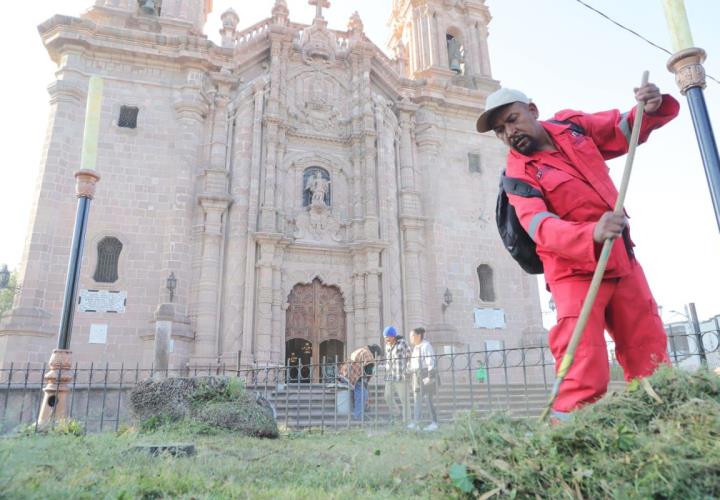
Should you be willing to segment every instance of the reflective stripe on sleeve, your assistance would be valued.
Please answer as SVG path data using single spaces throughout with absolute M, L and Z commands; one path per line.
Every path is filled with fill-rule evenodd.
M 528 233 L 531 239 L 535 240 L 535 234 L 540 223 L 547 218 L 553 218 L 560 219 L 557 215 L 551 212 L 543 211 L 544 212 L 539 212 L 535 214 L 531 220 Z
M 621 115 L 621 119 L 619 123 L 619 127 L 623 133 L 629 145 L 631 135 L 631 129 L 629 123 L 629 113 L 627 112 Z

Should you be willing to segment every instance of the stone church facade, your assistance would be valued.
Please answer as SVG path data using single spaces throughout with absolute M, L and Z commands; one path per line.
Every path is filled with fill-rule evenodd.
M 42 164 L 14 307 L 0 322 L 0 364 L 45 362 L 56 342 L 75 208 L 73 173 L 79 165 L 88 78 L 99 74 L 105 81 L 98 159 L 100 181 L 90 214 L 71 346 L 75 361 L 151 365 L 156 328 L 161 324 L 171 328 L 170 366 L 283 364 L 292 355 L 314 362 L 343 357 L 360 344 L 380 343 L 382 327 L 391 323 L 403 331 L 422 324 L 439 352 L 539 344 L 543 333 L 536 279 L 523 273 L 502 248 L 493 219 L 498 177 L 506 151 L 494 137 L 476 134 L 473 126 L 487 95 L 499 86 L 491 76 L 487 41 L 490 16 L 484 0 L 391 0 L 390 59 L 364 35 L 361 17 L 353 14 L 346 30 L 330 29 L 322 15 L 328 0 L 309 0 L 317 15 L 310 26 L 292 23 L 285 0 L 276 0 L 269 18 L 239 31 L 240 18 L 233 10 L 222 13 L 221 47 L 202 35 L 213 0 L 98 0 L 79 18 L 57 15 L 39 26 L 40 35 L 57 68 L 57 79 L 49 87 L 51 110 Z

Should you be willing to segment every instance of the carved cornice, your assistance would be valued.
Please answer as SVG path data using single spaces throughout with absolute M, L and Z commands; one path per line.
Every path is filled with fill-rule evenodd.
M 187 87 L 178 93 L 173 104 L 176 111 L 181 118 L 193 119 L 202 122 L 207 115 L 209 110 L 209 102 L 203 95 L 201 89 Z
M 79 85 L 73 82 L 65 80 L 57 80 L 48 86 L 48 92 L 50 96 L 50 104 L 55 106 L 58 102 L 81 103 L 86 99 L 86 89 Z

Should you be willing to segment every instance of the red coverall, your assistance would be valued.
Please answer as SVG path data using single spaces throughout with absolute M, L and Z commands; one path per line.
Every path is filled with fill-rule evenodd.
M 546 281 L 557 306 L 557 325 L 549 332 L 549 343 L 557 366 L 564 354 L 575 325 L 602 247 L 593 241 L 593 229 L 603 213 L 613 210 L 618 195 L 604 160 L 626 154 L 635 113 L 635 109 L 623 114 L 616 110 L 591 114 L 568 110 L 557 113 L 554 119 L 571 121 L 584 129 L 585 135 L 574 132 L 566 125 L 541 122 L 556 146 L 557 151 L 540 151 L 526 156 L 511 149 L 505 175 L 523 180 L 543 193 L 544 198 L 530 198 L 508 195 L 522 225 L 537 245 L 537 252 L 543 262 Z M 606 329 L 615 341 L 617 358 L 624 370 L 626 380 L 650 375 L 659 363 L 668 362 L 665 331 L 641 266 L 634 257 L 628 228 L 614 243 L 604 278 L 572 365 L 561 387 L 553 409 L 561 414 L 598 399 L 606 392 L 609 381 L 609 365 L 604 333 Z M 679 102 L 665 94 L 661 106 L 654 114 L 644 114 L 639 141 L 644 142 L 652 131 L 673 119 L 679 112 Z

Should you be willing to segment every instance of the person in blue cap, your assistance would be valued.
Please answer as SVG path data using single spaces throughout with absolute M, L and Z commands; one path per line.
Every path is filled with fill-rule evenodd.
M 401 417 L 403 422 L 407 422 L 409 415 L 409 400 L 410 396 L 408 380 L 406 376 L 408 361 L 411 350 L 406 340 L 398 334 L 394 326 L 387 326 L 383 332 L 385 343 L 385 368 L 386 368 L 384 397 L 389 410 L 391 419 L 395 420 Z M 401 411 L 397 403 L 396 397 L 400 399 Z

